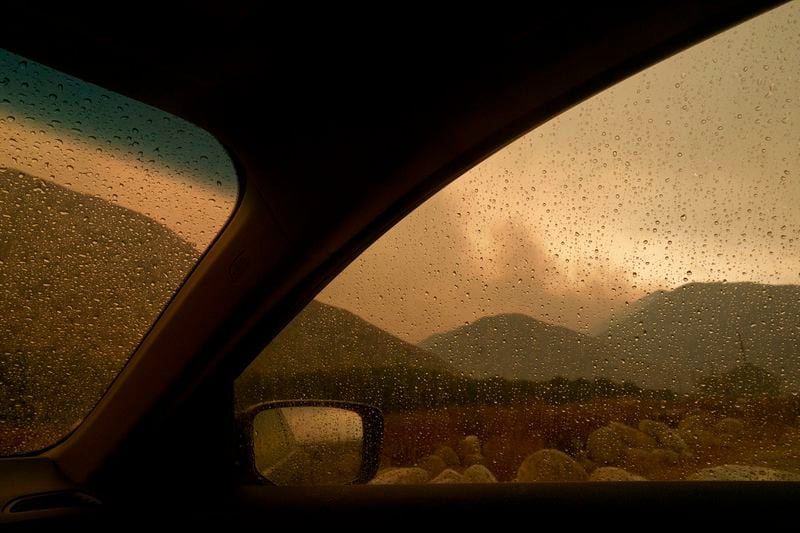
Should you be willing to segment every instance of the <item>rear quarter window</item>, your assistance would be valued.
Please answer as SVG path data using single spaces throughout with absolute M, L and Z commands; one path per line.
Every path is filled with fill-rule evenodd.
M 117 376 L 157 317 L 233 212 L 237 196 L 237 179 L 231 162 L 222 146 L 209 134 L 176 117 L 0 49 L 0 318 L 0 455 L 29 453 L 56 443 L 78 425 Z

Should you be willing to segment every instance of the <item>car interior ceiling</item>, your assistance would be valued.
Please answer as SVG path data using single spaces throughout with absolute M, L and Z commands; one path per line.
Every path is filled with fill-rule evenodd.
M 228 150 L 241 176 L 239 208 L 93 413 L 69 439 L 38 457 L 3 459 L 2 500 L 29 492 L 80 487 L 119 508 L 257 518 L 280 512 L 288 516 L 310 508 L 342 518 L 362 511 L 401 517 L 407 505 L 431 512 L 445 503 L 465 514 L 479 501 L 488 510 L 522 513 L 535 504 L 554 513 L 566 513 L 578 503 L 594 510 L 659 509 L 667 499 L 693 509 L 735 511 L 742 503 L 785 508 L 797 501 L 800 491 L 782 484 L 711 484 L 687 491 L 678 483 L 652 483 L 645 487 L 611 484 L 603 487 L 506 485 L 482 493 L 474 487 L 392 487 L 369 491 L 367 487 L 296 489 L 239 486 L 235 462 L 232 382 L 261 349 L 335 275 L 398 220 L 476 162 L 552 116 L 630 74 L 689 45 L 782 2 L 771 1 L 694 2 L 685 0 L 624 5 L 553 3 L 537 6 L 531 18 L 517 13 L 474 13 L 471 22 L 436 20 L 410 30 L 417 13 L 401 15 L 390 28 L 376 22 L 372 29 L 352 19 L 346 24 L 301 20 L 293 25 L 258 5 L 163 6 L 159 13 L 130 13 L 113 24 L 74 6 L 62 6 L 44 19 L 23 5 L 12 7 L 7 19 L 19 21 L 2 32 L 1 47 L 185 118 L 214 134 Z

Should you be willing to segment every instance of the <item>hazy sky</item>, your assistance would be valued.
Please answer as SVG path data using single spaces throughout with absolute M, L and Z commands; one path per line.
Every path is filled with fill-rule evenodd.
M 235 204 L 237 187 L 235 169 L 221 145 L 208 133 L 164 112 L 73 78 L 0 49 L 0 167 L 12 168 L 77 191 L 100 197 L 149 216 L 172 229 L 202 252 L 229 218 Z
M 564 113 L 494 155 L 451 184 L 378 241 L 322 293 L 319 299 L 348 309 L 411 342 L 489 314 L 519 312 L 582 331 L 593 331 L 629 302 L 657 289 L 670 289 L 692 281 L 755 281 L 765 283 L 800 283 L 800 44 L 800 2 L 795 1 L 671 58 Z

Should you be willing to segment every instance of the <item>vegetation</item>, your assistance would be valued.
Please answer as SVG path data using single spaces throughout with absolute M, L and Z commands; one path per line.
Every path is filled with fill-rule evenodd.
M 576 459 L 589 471 L 599 466 L 587 458 L 587 445 L 590 434 L 614 422 L 637 428 L 642 420 L 655 420 L 668 426 L 685 440 L 688 450 L 681 457 L 647 452 L 630 456 L 620 465 L 632 473 L 653 480 L 683 479 L 711 465 L 736 464 L 759 465 L 800 473 L 800 461 L 795 460 L 800 446 L 800 397 L 778 394 L 774 376 L 747 363 L 714 381 L 708 380 L 702 394 L 684 395 L 665 390 L 653 391 L 605 379 L 568 379 L 560 377 L 538 382 L 493 378 L 481 380 L 430 369 L 411 369 L 398 367 L 309 372 L 290 375 L 247 373 L 237 382 L 237 400 L 241 408 L 258 401 L 287 398 L 326 398 L 365 402 L 381 407 L 385 416 L 385 435 L 381 459 L 383 467 L 416 465 L 444 445 L 456 450 L 467 435 L 476 435 L 482 444 L 484 465 L 501 481 L 512 481 L 524 460 L 539 449 L 557 449 Z M 742 388 L 736 383 L 751 382 L 762 383 L 761 387 Z M 741 434 L 729 435 L 726 431 L 741 426 Z
M 719 376 L 713 376 L 700 380 L 697 386 L 698 392 L 703 395 L 716 396 L 737 397 L 756 394 L 766 394 L 775 395 L 779 392 L 780 381 L 774 374 L 751 363 L 746 363 L 730 370 Z
M 728 439 L 715 433 L 703 433 L 700 440 L 686 439 L 692 453 L 675 461 L 636 460 L 624 465 L 627 470 L 652 480 L 669 480 L 682 479 L 709 466 L 727 464 L 747 464 L 800 472 L 800 428 L 797 423 L 800 412 L 800 397 L 755 395 L 747 398 L 680 396 L 668 401 L 652 400 L 622 396 L 556 405 L 539 402 L 523 404 L 454 406 L 393 413 L 386 415 L 382 462 L 383 466 L 413 466 L 443 445 L 456 449 L 466 435 L 475 435 L 481 440 L 486 465 L 500 481 L 513 481 L 520 465 L 528 455 L 542 449 L 558 449 L 577 459 L 589 470 L 597 466 L 586 460 L 586 443 L 592 432 L 612 422 L 619 422 L 635 428 L 645 419 L 663 422 L 676 431 L 682 420 L 702 414 L 713 425 L 723 419 L 742 420 L 743 432 L 735 438 Z
M 411 411 L 457 405 L 504 405 L 534 402 L 556 405 L 624 396 L 630 398 L 653 400 L 667 400 L 674 397 L 673 392 L 644 390 L 632 384 L 618 384 L 606 379 L 569 379 L 558 377 L 542 382 L 536 382 L 495 378 L 479 380 L 434 370 L 405 368 L 372 368 L 335 372 L 320 371 L 300 374 L 276 375 L 246 374 L 237 381 L 237 400 L 242 408 L 260 401 L 290 398 L 321 398 L 365 402 L 379 407 L 385 412 Z

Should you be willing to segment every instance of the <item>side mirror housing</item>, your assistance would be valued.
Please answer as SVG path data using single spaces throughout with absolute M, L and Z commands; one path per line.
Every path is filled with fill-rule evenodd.
M 367 482 L 374 477 L 379 465 L 383 428 L 383 416 L 378 408 L 364 404 L 321 400 L 291 400 L 259 403 L 249 408 L 240 415 L 240 462 L 247 480 L 276 485 L 306 486 L 311 485 L 338 485 Z

